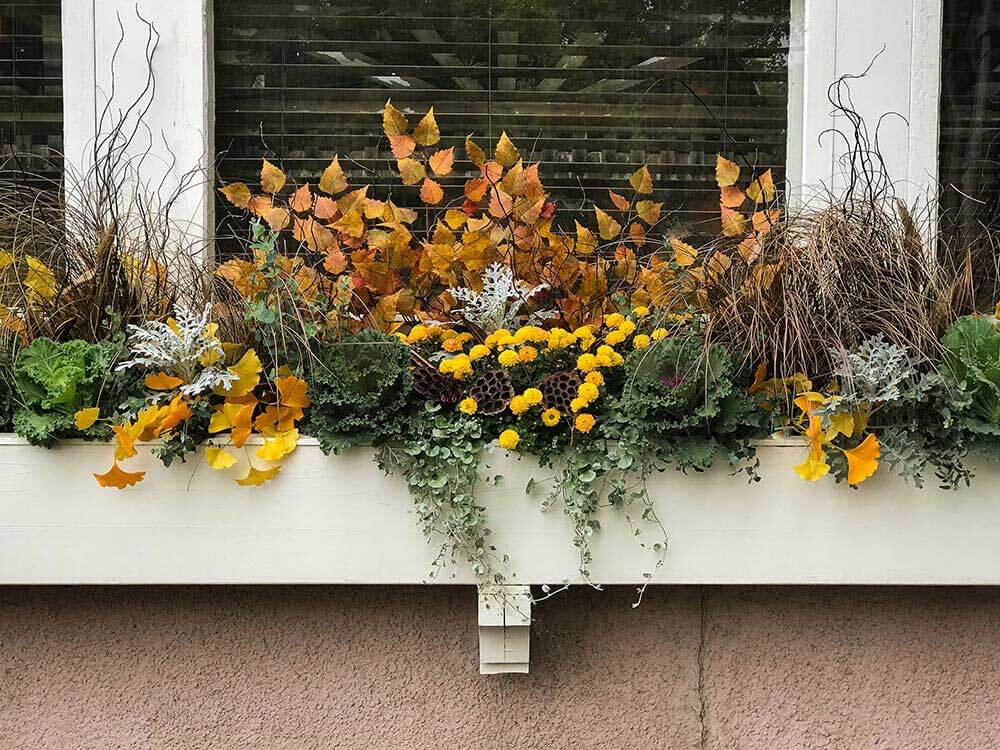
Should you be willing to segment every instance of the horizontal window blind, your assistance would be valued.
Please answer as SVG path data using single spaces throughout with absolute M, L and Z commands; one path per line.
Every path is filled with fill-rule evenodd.
M 13 2 L 0 2 L 0 151 L 3 172 L 30 181 L 57 179 L 61 176 L 63 135 L 61 8 L 59 0 L 22 0 Z
M 943 189 L 943 207 L 949 224 L 970 237 L 975 237 L 979 223 L 994 224 L 1000 223 L 1000 2 L 993 0 L 945 0 L 944 19 L 940 142 L 940 179 Z
M 605 188 L 621 189 L 636 166 L 647 162 L 678 228 L 707 229 L 718 217 L 718 192 L 714 182 L 715 153 L 734 150 L 728 137 L 763 168 L 783 168 L 786 142 L 788 0 L 678 0 L 451 2 L 338 3 L 327 0 L 216 0 L 216 141 L 221 157 L 219 172 L 224 181 L 256 179 L 262 155 L 277 162 L 299 181 L 316 180 L 335 151 L 353 180 L 373 183 L 378 197 L 404 202 L 417 191 L 400 187 L 388 143 L 381 133 L 381 108 L 388 98 L 414 122 L 433 104 L 445 146 L 464 158 L 463 141 L 470 132 L 484 148 L 506 131 L 528 161 L 541 161 L 541 178 L 562 209 L 607 203 Z M 471 164 L 458 164 L 452 183 L 462 182 Z

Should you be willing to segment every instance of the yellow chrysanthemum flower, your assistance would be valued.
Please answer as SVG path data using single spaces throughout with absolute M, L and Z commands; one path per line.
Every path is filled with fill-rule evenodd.
M 531 405 L 528 400 L 524 395 L 516 395 L 511 400 L 509 406 L 512 413 L 516 415 L 519 415 L 523 414 L 530 409 Z
M 578 387 L 578 397 L 583 399 L 589 403 L 598 398 L 599 394 L 599 390 L 597 386 L 592 383 L 584 382 Z
M 544 411 L 541 417 L 544 424 L 549 427 L 555 426 L 559 423 L 561 416 L 560 412 L 556 409 L 550 408 Z
M 538 355 L 538 350 L 533 346 L 527 345 L 529 346 L 523 346 L 517 352 L 520 362 L 525 363 L 529 363 L 535 361 Z
M 618 331 L 625 334 L 626 336 L 630 335 L 635 332 L 636 326 L 634 322 L 630 320 L 624 320 L 617 328 Z
M 609 327 L 617 327 L 625 320 L 624 316 L 620 313 L 614 313 L 605 317 L 604 320 L 605 325 Z
M 474 415 L 478 410 L 478 403 L 473 397 L 465 397 L 459 404 L 459 408 L 462 413 L 469 415 Z
M 633 347 L 636 349 L 642 349 L 647 348 L 650 344 L 650 337 L 644 334 L 636 335 L 633 341 Z
M 651 336 L 652 340 L 657 341 L 663 340 L 667 335 L 668 333 L 666 329 L 661 327 L 654 330 Z
M 633 309 L 633 314 L 638 317 L 645 317 L 649 315 L 649 308 L 646 306 L 638 306 Z
M 501 366 L 506 367 L 512 367 L 520 362 L 517 352 L 513 350 L 508 349 L 501 352 L 498 356 L 498 361 Z
M 576 415 L 575 422 L 574 422 L 576 430 L 582 433 L 589 433 L 595 425 L 596 421 L 593 415 L 586 413 L 581 413 Z
M 595 370 L 587 374 L 585 378 L 585 382 L 590 383 L 596 386 L 600 386 L 604 385 L 605 381 L 604 376 L 600 372 Z
M 491 351 L 489 347 L 483 344 L 477 344 L 470 349 L 469 356 L 472 361 L 475 361 L 483 358 L 489 355 Z
M 541 403 L 543 399 L 543 394 L 538 388 L 528 388 L 523 392 L 522 396 L 530 406 L 533 406 Z
M 577 359 L 577 369 L 584 373 L 588 373 L 594 370 L 598 367 L 598 361 L 595 355 L 588 353 L 583 353 Z
M 500 447 L 506 450 L 515 450 L 519 442 L 520 438 L 519 434 L 514 429 L 507 429 L 500 433 L 499 440 L 498 440 Z
M 610 331 L 605 338 L 607 344 L 614 346 L 622 343 L 627 339 L 628 335 L 621 330 L 615 329 L 617 330 Z
M 571 400 L 570 406 L 571 410 L 575 413 L 580 411 L 585 408 L 588 404 L 586 400 L 578 397 Z

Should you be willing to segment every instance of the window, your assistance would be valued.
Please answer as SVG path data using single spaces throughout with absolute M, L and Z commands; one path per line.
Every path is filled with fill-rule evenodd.
M 14 2 L 0 2 L 0 98 L 4 104 L 0 116 L 0 143 L 4 171 L 16 172 L 20 178 L 34 182 L 61 177 L 62 127 L 62 55 L 60 0 L 19 0 Z
M 1000 220 L 1000 4 L 987 0 L 945 0 L 944 11 L 940 154 L 940 179 L 943 189 L 942 213 L 948 225 L 966 237 L 975 237 L 980 223 L 995 224 Z
M 216 0 L 216 142 L 220 152 L 220 176 L 227 180 L 254 180 L 262 156 L 277 160 L 298 181 L 316 180 L 334 152 L 347 155 L 344 165 L 371 175 L 384 194 L 399 189 L 378 114 L 387 98 L 406 113 L 421 113 L 433 104 L 446 146 L 460 146 L 469 132 L 484 146 L 506 131 L 530 160 L 542 162 L 543 181 L 562 206 L 578 208 L 609 186 L 619 190 L 636 166 L 647 162 L 660 190 L 664 190 L 675 224 L 697 231 L 718 221 L 718 197 L 713 168 L 717 151 L 733 151 L 729 138 L 760 167 L 774 167 L 779 177 L 784 163 L 787 119 L 789 0 L 556 0 L 466 3 L 435 0 L 334 6 L 325 1 Z

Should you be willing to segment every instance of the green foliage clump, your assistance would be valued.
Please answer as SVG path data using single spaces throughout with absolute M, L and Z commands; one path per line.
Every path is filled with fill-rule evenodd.
M 114 371 L 114 366 L 121 349 L 120 343 L 104 342 L 94 344 L 80 340 L 58 343 L 42 336 L 20 351 L 13 368 L 13 377 L 19 403 L 13 415 L 13 425 L 16 432 L 34 444 L 50 446 L 61 438 L 79 437 L 108 438 L 108 431 L 97 428 L 82 432 L 75 427 L 74 415 L 78 410 L 98 406 L 104 411 L 115 410 L 128 399 L 134 389 L 132 376 Z
M 359 333 L 344 337 L 335 343 L 322 346 L 312 372 L 311 387 L 312 406 L 309 410 L 304 431 L 318 439 L 324 451 L 339 450 L 356 445 L 378 445 L 401 436 L 411 412 L 412 375 L 409 368 L 410 356 L 408 348 L 395 338 L 371 329 L 365 329 Z
M 984 318 L 968 316 L 959 319 L 948 329 L 942 339 L 944 349 L 943 372 L 948 390 L 949 407 L 947 416 L 961 428 L 979 436 L 1000 437 L 1000 325 Z

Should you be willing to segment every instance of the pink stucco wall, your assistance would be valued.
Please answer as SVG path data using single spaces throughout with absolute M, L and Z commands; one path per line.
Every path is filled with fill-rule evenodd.
M 1000 743 L 1000 589 L 722 588 L 651 588 L 642 607 L 631 609 L 632 590 L 575 590 L 537 608 L 532 640 L 532 675 L 481 678 L 477 673 L 476 596 L 471 588 L 186 587 L 180 588 L 0 588 L 0 749 L 18 748 L 403 748 L 907 748 L 994 748 Z

